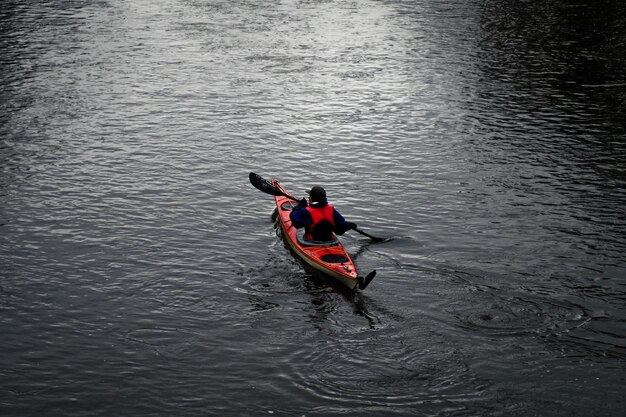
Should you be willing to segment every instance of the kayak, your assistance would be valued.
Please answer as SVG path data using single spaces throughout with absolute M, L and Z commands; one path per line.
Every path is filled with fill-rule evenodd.
M 316 270 L 337 280 L 352 290 L 358 286 L 364 288 L 363 283 L 364 279 L 359 277 L 356 265 L 337 237 L 333 234 L 334 240 L 325 242 L 304 240 L 304 228 L 296 229 L 292 224 L 289 216 L 291 211 L 298 203 L 285 196 L 290 195 L 277 180 L 272 179 L 270 183 L 284 194 L 274 196 L 277 213 L 277 221 L 280 226 L 284 238 L 297 257 Z

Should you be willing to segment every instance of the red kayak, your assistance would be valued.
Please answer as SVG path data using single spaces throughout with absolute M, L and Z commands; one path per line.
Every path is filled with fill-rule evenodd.
M 364 278 L 359 276 L 357 269 L 352 259 L 338 238 L 333 234 L 333 240 L 324 242 L 304 240 L 304 229 L 296 229 L 291 223 L 289 215 L 291 211 L 297 204 L 295 200 L 282 186 L 277 180 L 272 179 L 271 184 L 278 192 L 274 196 L 278 214 L 277 219 L 285 239 L 297 257 L 313 268 L 339 281 L 353 291 L 357 286 L 361 289 L 365 288 L 373 278 L 376 272 L 374 271 Z

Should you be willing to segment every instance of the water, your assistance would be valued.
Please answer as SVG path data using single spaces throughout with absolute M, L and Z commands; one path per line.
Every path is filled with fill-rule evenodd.
M 4 416 L 57 415 L 220 415 L 621 416 L 625 413 L 626 327 L 626 251 L 625 16 L 622 3 L 473 1 L 284 1 L 265 5 L 243 1 L 172 0 L 83 2 L 60 0 L 27 4 L 8 2 L 1 11 L 0 190 L 0 413 Z M 279 178 L 294 195 L 321 183 L 343 215 L 369 233 L 392 239 L 378 245 L 355 233 L 342 238 L 364 273 L 376 268 L 378 275 L 365 292 L 352 295 L 303 270 L 278 238 L 270 220 L 273 200 L 248 184 L 248 172 Z

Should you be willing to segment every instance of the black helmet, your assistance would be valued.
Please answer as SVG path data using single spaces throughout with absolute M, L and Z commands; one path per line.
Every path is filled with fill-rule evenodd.
M 310 196 L 312 202 L 320 202 L 326 199 L 326 191 L 320 186 L 314 186 L 308 193 Z

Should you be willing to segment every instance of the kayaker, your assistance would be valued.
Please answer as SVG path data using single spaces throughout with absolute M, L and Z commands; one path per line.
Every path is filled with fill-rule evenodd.
M 341 235 L 349 230 L 358 228 L 356 223 L 346 221 L 342 215 L 327 201 L 326 192 L 321 186 L 315 186 L 308 192 L 309 196 L 308 203 L 306 198 L 302 198 L 294 209 L 290 212 L 290 218 L 294 227 L 299 228 L 305 227 L 305 239 L 315 241 L 329 241 L 333 239 L 332 232 Z

